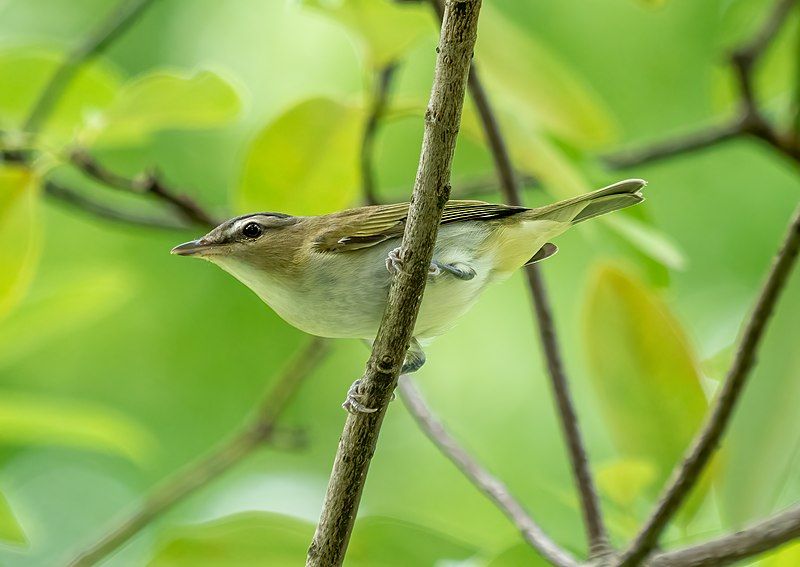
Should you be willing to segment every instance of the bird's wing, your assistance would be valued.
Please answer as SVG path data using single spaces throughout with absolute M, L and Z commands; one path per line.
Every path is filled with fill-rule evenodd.
M 390 239 L 401 237 L 404 230 L 409 208 L 409 203 L 367 207 L 350 212 L 349 218 L 343 219 L 337 228 L 323 232 L 315 241 L 317 250 L 328 252 L 344 252 L 356 250 L 375 245 Z M 440 224 L 468 221 L 483 221 L 502 218 L 519 213 L 528 209 L 520 207 L 492 204 L 480 201 L 468 200 L 453 200 L 446 203 Z

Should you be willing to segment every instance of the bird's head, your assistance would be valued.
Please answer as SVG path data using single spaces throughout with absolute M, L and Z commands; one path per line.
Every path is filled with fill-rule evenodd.
M 193 256 L 213 262 L 238 277 L 241 270 L 259 270 L 268 271 L 276 269 L 290 261 L 295 247 L 292 243 L 296 240 L 297 231 L 291 229 L 298 224 L 300 218 L 281 213 L 263 212 L 236 217 L 221 224 L 199 239 L 178 245 L 171 250 L 172 254 L 183 256 Z

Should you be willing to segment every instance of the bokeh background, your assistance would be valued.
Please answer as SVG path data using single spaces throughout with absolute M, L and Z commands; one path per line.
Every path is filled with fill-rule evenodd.
M 566 364 L 613 539 L 620 545 L 635 533 L 678 456 L 686 447 L 732 357 L 734 343 L 798 198 L 798 169 L 756 141 L 742 140 L 623 172 L 608 169 L 599 157 L 733 117 L 737 102 L 725 54 L 758 27 L 772 2 L 764 0 L 539 0 L 485 0 L 476 56 L 520 170 L 542 181 L 525 192 L 529 205 L 545 203 L 629 176 L 648 179 L 647 203 L 602 221 L 593 221 L 559 238 L 560 253 L 544 264 Z M 0 536 L 0 564 L 20 567 L 61 564 L 135 507 L 154 486 L 235 432 L 308 337 L 284 323 L 252 293 L 212 265 L 171 256 L 169 248 L 204 232 L 152 230 L 102 220 L 43 196 L 35 179 L 0 214 Z M 132 175 L 156 164 L 166 178 L 219 215 L 260 209 L 319 214 L 360 203 L 358 159 L 363 125 L 377 70 L 392 60 L 399 64 L 390 106 L 377 138 L 375 156 L 379 195 L 388 202 L 408 198 L 415 174 L 435 54 L 436 22 L 428 6 L 369 1 L 161 0 L 79 76 L 43 130 L 35 173 L 76 185 L 84 194 L 129 211 L 168 216 L 162 204 L 95 185 L 63 162 L 63 148 L 77 143 L 114 170 Z M 457 327 L 428 348 L 428 363 L 416 378 L 431 407 L 475 457 L 502 479 L 551 535 L 577 554 L 585 547 L 580 515 L 522 276 L 491 289 Z M 147 527 L 106 565 L 301 565 L 318 514 L 345 415 L 339 405 L 349 384 L 361 373 L 368 353 L 359 342 L 342 340 L 304 384 L 280 423 L 305 430 L 308 444 L 292 451 L 263 448 Z M 348 562 L 353 565 L 539 565 L 508 521 L 425 438 L 399 401 L 389 411 L 367 484 Z M 799 500 L 800 280 L 794 274 L 769 329 L 751 382 L 712 470 L 664 539 L 669 546 L 725 533 Z M 55 64 L 115 7 L 110 0 L 0 0 L 0 125 L 8 134 L 18 127 Z M 796 75 L 798 20 L 796 15 L 774 44 L 758 77 L 764 105 L 784 123 Z M 453 190 L 491 178 L 493 167 L 473 111 L 468 106 L 455 158 Z M 790 546 L 759 561 L 766 566 L 800 564 L 800 548 Z M 22 173 L 0 165 L 8 196 Z M 480 198 L 501 200 L 490 187 Z

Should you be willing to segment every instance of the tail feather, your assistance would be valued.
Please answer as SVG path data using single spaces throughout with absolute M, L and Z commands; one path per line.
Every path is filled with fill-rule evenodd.
M 558 202 L 548 206 L 531 210 L 529 214 L 536 219 L 552 220 L 576 224 L 585 220 L 637 204 L 645 200 L 640 191 L 647 183 L 642 179 L 631 179 L 622 181 L 598 190 L 573 198 Z

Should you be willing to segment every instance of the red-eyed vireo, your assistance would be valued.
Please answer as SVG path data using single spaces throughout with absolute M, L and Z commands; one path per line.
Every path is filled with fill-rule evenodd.
M 201 238 L 172 248 L 173 255 L 194 256 L 213 262 L 249 287 L 287 322 L 308 333 L 324 337 L 374 339 L 384 310 L 392 273 L 403 268 L 398 253 L 409 205 L 403 204 L 368 206 L 320 216 L 293 216 L 281 213 L 264 212 L 239 216 L 220 225 Z M 579 222 L 641 202 L 645 181 L 633 178 L 572 199 L 535 209 L 461 200 L 449 201 L 444 210 L 423 299 L 412 340 L 402 372 L 414 372 L 426 361 L 421 345 L 446 331 L 471 307 L 488 284 L 508 278 L 515 270 L 553 255 L 558 249 L 548 241 Z M 351 411 L 371 411 L 360 404 L 357 383 L 349 393 L 345 408 Z

